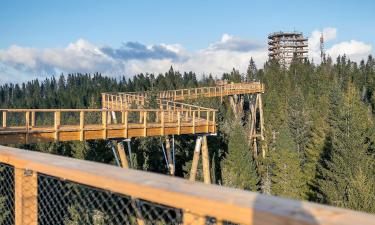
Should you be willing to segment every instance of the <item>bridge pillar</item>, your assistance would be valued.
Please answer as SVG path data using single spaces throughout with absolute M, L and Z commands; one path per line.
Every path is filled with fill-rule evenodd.
M 129 166 L 125 150 L 124 146 L 122 142 L 118 142 L 117 145 L 117 150 L 119 154 L 120 159 L 121 167 L 125 168 L 129 168 Z
M 200 155 L 201 149 L 202 151 L 202 157 L 203 175 L 204 183 L 209 184 L 211 183 L 211 179 L 209 161 L 209 157 L 207 139 L 207 135 L 202 135 L 204 136 L 198 136 L 196 142 L 191 169 L 190 171 L 190 175 L 189 180 L 191 181 L 195 181 L 198 168 L 198 166 Z
M 169 136 L 166 136 L 166 150 L 168 165 L 170 175 L 174 176 L 175 172 L 174 163 L 174 156 L 172 155 L 170 139 Z

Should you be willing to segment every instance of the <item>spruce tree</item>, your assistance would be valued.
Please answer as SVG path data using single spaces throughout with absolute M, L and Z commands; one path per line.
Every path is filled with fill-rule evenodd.
M 371 134 L 369 131 L 372 124 L 368 117 L 367 110 L 363 103 L 359 101 L 359 96 L 353 86 L 349 84 L 349 90 L 343 100 L 343 105 L 340 109 L 336 106 L 331 109 L 337 110 L 331 115 L 337 115 L 337 119 L 331 118 L 331 145 L 329 150 L 327 148 L 326 157 L 322 162 L 319 168 L 319 176 L 317 182 L 321 201 L 332 205 L 370 212 L 375 212 L 375 163 L 374 156 L 368 151 Z
M 229 135 L 228 152 L 223 162 L 222 167 L 222 177 L 224 185 L 248 190 L 256 191 L 258 187 L 259 179 L 256 168 L 248 143 L 243 127 L 239 121 L 234 121 L 231 131 Z
M 279 196 L 292 198 L 297 199 L 305 199 L 304 190 L 305 182 L 303 178 L 303 174 L 301 168 L 301 161 L 298 153 L 296 150 L 296 145 L 293 140 L 290 131 L 285 125 L 281 130 L 278 138 L 275 150 L 270 152 L 271 168 L 271 178 L 272 184 L 271 189 L 271 193 Z

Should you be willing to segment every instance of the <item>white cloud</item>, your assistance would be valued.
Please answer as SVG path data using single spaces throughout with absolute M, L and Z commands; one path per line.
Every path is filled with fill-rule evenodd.
M 363 59 L 367 58 L 368 55 L 372 53 L 372 46 L 363 42 L 355 40 L 345 41 L 333 44 L 331 43 L 337 38 L 338 34 L 337 29 L 329 27 L 322 30 L 323 31 L 317 30 L 313 31 L 309 40 L 309 57 L 315 62 L 320 63 L 320 39 L 322 32 L 324 37 L 325 53 L 334 59 L 340 55 L 345 55 L 352 60 L 358 62 Z
M 58 74 L 62 72 L 68 73 L 73 72 L 89 73 L 100 72 L 110 76 L 126 75 L 131 76 L 138 73 L 159 73 L 166 72 L 171 65 L 177 70 L 182 71 L 195 71 L 198 75 L 211 73 L 219 77 L 224 72 L 230 71 L 234 67 L 244 73 L 251 57 L 260 65 L 267 59 L 267 49 L 254 41 L 240 38 L 227 34 L 223 34 L 221 40 L 210 45 L 207 48 L 192 52 L 185 50 L 180 44 L 162 44 L 146 46 L 140 43 L 134 42 L 129 42 L 125 43 L 119 48 L 113 48 L 105 46 L 98 46 L 82 39 L 70 44 L 65 48 L 51 48 L 41 49 L 21 47 L 14 45 L 6 49 L 0 50 L 0 65 L 8 69 L 2 69 L 2 74 L 0 82 L 11 81 L 15 70 L 18 71 L 17 75 L 21 78 L 16 81 L 31 79 L 37 77 L 44 77 Z
M 219 77 L 225 72 L 229 72 L 233 68 L 239 69 L 241 73 L 245 72 L 251 57 L 253 58 L 258 67 L 262 67 L 264 62 L 268 59 L 265 38 L 264 43 L 227 34 L 223 34 L 221 39 L 197 51 L 188 51 L 178 44 L 157 44 L 147 46 L 137 42 L 127 42 L 118 48 L 96 45 L 85 40 L 80 39 L 64 48 L 49 48 L 41 49 L 24 47 L 13 45 L 6 49 L 0 49 L 0 83 L 12 81 L 23 81 L 32 79 L 36 77 L 44 77 L 58 74 L 62 72 L 67 73 L 81 72 L 86 73 L 100 72 L 110 76 L 117 76 L 124 75 L 131 76 L 138 73 L 162 73 L 168 70 L 171 65 L 178 71 L 195 71 L 198 75 L 209 74 Z M 313 31 L 309 40 L 309 56 L 316 62 L 320 62 L 319 40 L 322 31 L 324 36 L 326 47 L 326 53 L 333 57 L 345 54 L 353 60 L 360 60 L 372 52 L 372 45 L 355 40 L 333 43 L 338 34 L 337 29 L 328 27 L 321 31 L 317 30 Z
M 372 46 L 363 42 L 358 41 L 354 40 L 350 40 L 352 41 L 347 41 L 336 44 L 335 44 L 330 48 L 327 50 L 327 54 L 328 54 L 334 58 L 335 58 L 340 55 L 346 55 L 352 60 L 357 62 L 361 60 L 366 58 L 372 51 Z

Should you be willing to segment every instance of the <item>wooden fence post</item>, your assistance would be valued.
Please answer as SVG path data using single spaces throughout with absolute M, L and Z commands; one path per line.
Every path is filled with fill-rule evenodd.
M 7 113 L 8 112 L 4 111 L 2 113 L 2 127 L 5 128 L 7 127 Z
M 103 110 L 102 113 L 102 119 L 103 135 L 103 139 L 106 139 L 107 135 L 107 115 L 108 115 L 106 110 Z
M 35 127 L 36 122 L 35 111 L 32 111 L 31 114 L 31 127 Z
M 147 135 L 147 111 L 144 111 L 143 113 L 144 117 L 143 115 L 144 119 L 143 117 L 144 121 L 142 122 L 144 122 L 143 127 L 144 125 L 144 137 L 148 136 Z
M 61 112 L 59 111 L 55 111 L 54 114 L 54 122 L 55 138 L 54 136 L 55 141 L 59 141 L 59 132 L 58 134 L 59 130 L 61 121 Z
M 80 141 L 83 141 L 84 139 L 84 126 L 85 120 L 84 111 L 80 111 Z
M 38 192 L 37 173 L 33 171 L 27 170 L 20 168 L 15 168 L 14 173 L 15 191 L 14 198 L 15 208 L 15 225 L 21 225 L 25 224 L 32 225 L 37 225 L 38 221 Z

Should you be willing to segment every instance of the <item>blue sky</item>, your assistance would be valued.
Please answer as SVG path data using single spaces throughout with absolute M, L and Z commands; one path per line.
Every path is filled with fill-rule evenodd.
M 18 76 L 24 79 L 41 76 L 47 76 L 51 73 L 68 72 L 93 72 L 86 65 L 66 65 L 59 59 L 77 53 L 71 60 L 85 60 L 100 66 L 92 68 L 113 76 L 141 72 L 158 72 L 175 64 L 183 70 L 196 69 L 191 61 L 188 67 L 189 57 L 211 57 L 220 58 L 211 63 L 207 58 L 207 70 L 201 70 L 196 72 L 207 73 L 211 72 L 218 73 L 232 67 L 246 68 L 246 60 L 241 58 L 236 62 L 223 66 L 211 67 L 212 63 L 221 64 L 220 60 L 227 61 L 225 57 L 234 57 L 237 51 L 243 57 L 253 57 L 257 59 L 259 66 L 265 60 L 259 49 L 248 48 L 247 52 L 230 49 L 224 52 L 225 43 L 233 45 L 233 40 L 239 49 L 242 45 L 265 45 L 267 33 L 282 30 L 301 30 L 306 36 L 313 38 L 313 32 L 328 29 L 326 49 L 333 55 L 347 51 L 353 54 L 354 60 L 374 52 L 375 40 L 375 1 L 282 1 L 199 1 L 77 1 L 70 0 L 58 1 L 37 0 L 33 1 L 4 0 L 0 2 L 0 74 L 2 72 L 3 82 L 12 80 L 4 78 Z M 139 56 L 144 56 L 143 63 L 141 58 L 115 58 L 124 62 L 116 62 L 106 56 L 95 59 L 93 63 L 82 53 L 82 48 L 94 54 L 104 49 L 113 49 L 112 53 L 125 48 L 128 55 L 137 48 L 128 43 L 138 43 L 144 50 Z M 53 56 L 57 59 L 51 62 L 45 58 Z M 156 65 L 164 63 L 164 67 L 151 65 L 152 59 Z M 163 58 L 161 53 L 167 53 L 167 57 Z M 202 51 L 211 53 L 202 55 Z M 173 58 L 171 54 L 179 55 Z M 221 48 L 217 47 L 221 43 Z M 135 61 L 132 65 L 130 61 Z

